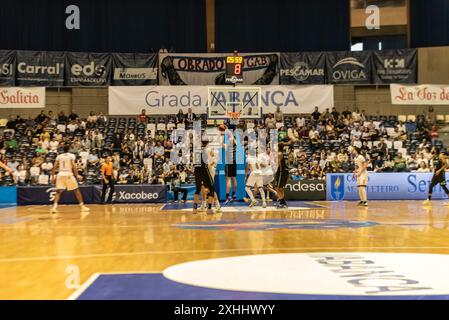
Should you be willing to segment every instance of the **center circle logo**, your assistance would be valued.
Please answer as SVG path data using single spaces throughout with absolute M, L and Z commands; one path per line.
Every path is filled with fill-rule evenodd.
M 447 272 L 449 265 L 449 255 L 433 254 L 375 253 L 350 252 L 345 253 L 316 253 L 271 254 L 231 257 L 190 262 L 177 265 L 167 268 L 162 274 L 169 280 L 188 285 L 221 290 L 289 295 L 299 299 L 308 295 L 316 295 L 336 298 L 344 296 L 349 296 L 354 298 L 398 296 L 409 298 L 428 296 L 439 298 L 443 296 L 449 298 L 449 278 Z

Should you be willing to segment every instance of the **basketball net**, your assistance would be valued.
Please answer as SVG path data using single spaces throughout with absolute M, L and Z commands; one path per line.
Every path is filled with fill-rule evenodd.
M 240 119 L 241 113 L 242 112 L 233 112 L 229 111 L 227 112 L 230 119 L 234 121 L 236 121 Z

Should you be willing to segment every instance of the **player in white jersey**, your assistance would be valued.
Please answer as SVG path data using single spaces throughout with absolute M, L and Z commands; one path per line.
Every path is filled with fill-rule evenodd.
M 366 159 L 361 155 L 359 150 L 355 147 L 351 147 L 351 152 L 354 158 L 355 170 L 353 174 L 357 177 L 357 186 L 360 199 L 359 206 L 368 206 L 367 197 L 367 193 L 366 189 L 368 182 L 368 174 L 367 167 L 368 163 Z
M 78 201 L 81 208 L 81 212 L 89 212 L 89 208 L 85 207 L 82 195 L 78 187 L 78 184 L 76 179 L 77 173 L 77 169 L 76 165 L 75 160 L 76 159 L 74 154 L 69 153 L 70 146 L 66 145 L 64 148 L 64 153 L 57 156 L 52 172 L 52 179 L 53 183 L 56 183 L 56 193 L 53 207 L 50 213 L 56 213 L 60 197 L 62 192 L 67 189 L 69 191 L 74 191 L 76 197 Z M 58 167 L 58 172 L 57 176 L 54 175 Z
M 270 196 L 270 192 L 274 194 L 277 198 L 277 192 L 272 188 L 271 184 L 274 179 L 274 173 L 276 170 L 272 167 L 275 165 L 275 161 L 272 156 L 271 152 L 268 147 L 265 152 L 261 152 L 258 156 L 261 172 L 263 183 L 263 187 L 265 191 L 266 195 L 266 202 L 271 201 Z
M 265 193 L 263 189 L 263 178 L 261 172 L 260 160 L 258 156 L 254 153 L 256 153 L 255 147 L 254 149 L 249 151 L 246 162 L 247 162 L 247 168 L 246 173 L 248 176 L 245 189 L 250 198 L 250 202 L 246 197 L 244 200 L 249 203 L 250 207 L 256 206 L 257 202 L 251 189 L 252 188 L 259 191 L 261 195 L 263 208 L 266 208 L 266 202 Z

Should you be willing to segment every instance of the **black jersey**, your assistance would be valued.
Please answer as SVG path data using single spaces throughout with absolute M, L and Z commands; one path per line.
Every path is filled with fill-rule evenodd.
M 281 153 L 279 161 L 279 171 L 287 171 L 289 170 L 288 165 L 288 152 L 283 150 L 278 151 Z
M 443 168 L 445 164 L 442 162 L 438 155 L 432 159 L 432 161 L 434 170 L 434 174 L 437 174 L 437 170 L 438 171 Z M 440 170 L 442 171 L 437 175 L 444 175 L 444 170 Z

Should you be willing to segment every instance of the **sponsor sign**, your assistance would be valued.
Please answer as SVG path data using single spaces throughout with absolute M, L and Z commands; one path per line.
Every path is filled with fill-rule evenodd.
M 449 280 L 445 273 L 446 268 L 449 267 L 449 256 L 442 254 L 378 253 L 350 252 L 320 252 L 316 253 L 290 253 L 240 256 L 194 261 L 171 266 L 163 271 L 164 277 L 174 282 L 202 289 L 213 288 L 222 292 L 264 294 L 265 299 L 387 299 L 446 299 L 449 295 Z
M 326 184 L 324 180 L 298 180 L 296 181 L 289 179 L 285 187 L 285 195 L 287 200 L 313 200 L 315 201 L 326 200 Z
M 43 86 L 47 87 L 52 86 L 59 87 L 64 86 L 65 56 L 64 52 L 27 51 L 26 51 L 17 51 L 16 85 L 21 86 Z
M 369 200 L 426 200 L 431 179 L 433 174 L 429 173 L 370 173 L 368 175 L 367 195 Z M 326 196 L 327 200 L 359 200 L 356 177 L 355 179 L 352 173 L 343 173 L 341 174 L 328 174 L 326 178 Z M 432 199 L 444 199 L 448 198 L 439 184 L 434 189 Z
M 16 59 L 16 52 L 9 50 L 0 50 L 0 86 L 14 86 L 15 84 Z
M 112 61 L 111 55 L 106 53 L 80 53 L 68 52 L 66 55 L 66 86 L 106 86 L 110 84 Z
M 390 87 L 391 98 L 392 104 L 403 105 L 449 105 L 449 85 L 411 85 L 391 84 Z
M 165 185 L 115 185 L 115 190 L 113 196 L 113 202 L 118 203 L 165 203 L 167 200 L 167 195 L 168 187 Z M 102 185 L 94 185 L 94 197 L 96 204 L 101 202 Z
M 159 53 L 159 85 L 225 85 L 226 61 L 226 57 L 230 55 L 225 53 L 219 54 L 183 54 Z M 238 54 L 244 58 L 243 79 L 243 85 L 274 85 L 279 84 L 278 66 L 279 62 L 279 53 L 268 53 Z
M 326 81 L 326 74 L 325 76 L 326 68 L 326 55 L 323 53 L 280 53 L 280 84 L 324 84 Z
M 56 188 L 53 186 L 18 186 L 17 189 L 17 201 L 18 205 L 42 205 L 53 204 L 56 193 Z M 80 186 L 79 189 L 83 196 L 84 202 L 88 204 L 93 202 L 93 194 L 91 186 Z M 61 195 L 60 204 L 78 204 L 74 193 L 65 191 Z
M 127 86 L 115 86 L 109 88 L 109 114 L 114 115 L 135 115 L 140 114 L 142 108 L 146 109 L 148 114 L 176 114 L 180 108 L 186 112 L 188 108 L 192 108 L 194 113 L 199 114 L 206 113 L 208 102 L 208 91 L 206 86 L 135 86 L 131 87 Z M 284 113 L 306 113 L 313 112 L 315 106 L 318 106 L 321 111 L 333 105 L 333 86 L 329 85 L 319 85 L 315 86 L 262 86 L 261 102 L 263 113 L 275 112 L 278 105 Z M 242 94 L 237 100 L 255 105 L 251 95 Z M 226 97 L 217 96 L 216 103 Z
M 157 85 L 157 54 L 135 54 L 131 53 L 127 54 L 117 53 L 112 53 L 113 68 L 112 85 Z
M 372 55 L 373 59 L 373 79 L 374 83 L 379 84 L 402 83 L 417 83 L 417 59 L 418 53 L 417 49 L 401 49 L 399 50 L 394 50 L 374 51 Z
M 44 108 L 45 104 L 46 96 L 44 87 L 0 87 L 0 108 Z
M 330 52 L 326 53 L 327 77 L 327 82 L 334 84 L 368 84 L 372 83 L 372 77 L 371 73 L 372 65 L 371 52 L 368 51 L 364 52 Z

